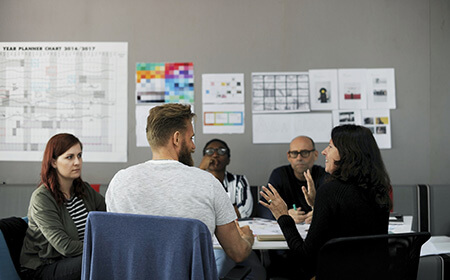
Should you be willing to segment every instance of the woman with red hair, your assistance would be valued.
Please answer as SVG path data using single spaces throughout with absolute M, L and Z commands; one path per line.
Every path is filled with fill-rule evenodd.
M 96 192 L 90 185 L 81 179 L 82 163 L 82 144 L 78 138 L 71 134 L 63 133 L 53 136 L 48 142 L 44 154 L 42 163 L 40 184 L 32 194 L 28 211 L 29 227 L 26 233 L 20 259 L 24 273 L 23 277 L 27 279 L 80 279 L 83 247 L 84 232 L 88 211 L 106 211 L 106 207 L 104 197 Z

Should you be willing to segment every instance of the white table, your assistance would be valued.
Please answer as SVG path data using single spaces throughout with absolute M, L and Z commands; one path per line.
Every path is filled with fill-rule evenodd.
M 422 245 L 420 256 L 435 255 L 446 253 L 450 253 L 450 237 L 446 236 L 432 236 L 427 242 Z
M 264 219 L 260 218 L 255 218 L 251 220 L 239 221 L 239 225 L 242 226 L 248 225 L 252 230 L 255 235 L 255 241 L 252 248 L 255 250 L 284 250 L 288 249 L 287 241 L 259 241 L 257 237 L 259 235 L 278 235 L 283 234 L 278 224 L 275 220 Z M 389 223 L 389 233 L 402 233 L 411 232 L 412 222 L 412 216 L 404 216 L 403 222 L 399 223 Z M 303 239 L 306 238 L 307 232 L 308 234 L 309 224 L 297 224 L 297 228 L 299 232 Z M 221 247 L 214 235 L 213 244 L 215 249 L 220 249 Z

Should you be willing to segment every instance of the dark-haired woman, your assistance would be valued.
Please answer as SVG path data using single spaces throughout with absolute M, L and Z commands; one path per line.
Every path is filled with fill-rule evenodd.
M 304 173 L 308 180 L 308 189 L 303 189 L 304 195 L 310 206 L 314 208 L 314 215 L 306 239 L 302 239 L 295 225 L 294 221 L 288 214 L 286 205 L 275 189 L 269 184 L 269 188 L 263 187 L 261 194 L 269 203 L 259 202 L 270 209 L 280 226 L 287 241 L 289 248 L 295 252 L 301 262 L 296 267 L 296 279 L 309 279 L 315 275 L 318 253 L 321 247 L 330 239 L 340 237 L 384 234 L 388 233 L 388 226 L 389 212 L 392 206 L 389 194 L 391 189 L 389 177 L 387 173 L 379 150 L 371 131 L 365 127 L 353 125 L 344 125 L 333 128 L 330 143 L 322 152 L 325 157 L 326 171 L 331 174 L 329 181 L 318 189 L 315 195 L 314 184 L 308 172 Z
M 41 181 L 38 187 L 32 194 L 28 211 L 29 227 L 26 233 L 22 249 L 20 262 L 23 269 L 23 277 L 29 279 L 80 279 L 83 247 L 84 232 L 87 215 L 89 211 L 106 211 L 105 199 L 81 179 L 82 161 L 82 145 L 78 138 L 70 134 L 64 134 L 54 135 L 48 142 L 44 154 L 41 171 Z

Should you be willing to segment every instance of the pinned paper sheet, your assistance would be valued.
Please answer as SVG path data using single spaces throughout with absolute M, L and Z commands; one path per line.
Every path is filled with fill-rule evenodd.
M 361 110 L 356 110 L 349 109 L 345 110 L 334 110 L 332 111 L 333 117 L 333 127 L 341 125 L 350 124 L 361 125 L 362 120 L 361 117 Z
M 154 107 L 165 104 L 163 103 L 152 103 L 148 104 L 140 104 L 136 105 L 136 109 L 135 113 L 136 117 L 136 125 L 135 129 L 136 135 L 136 146 L 139 147 L 150 147 L 147 138 L 146 132 L 147 122 L 147 118 L 149 114 L 149 111 Z M 194 112 L 194 107 L 195 106 L 191 105 L 191 111 Z
M 338 77 L 336 69 L 325 69 L 321 70 L 309 70 L 310 90 L 311 110 L 329 110 L 338 109 Z
M 376 141 L 380 149 L 389 149 L 392 147 L 391 142 L 391 125 L 390 112 L 387 108 L 383 110 L 361 110 L 362 121 L 362 125 L 369 128 L 373 134 Z
M 331 113 L 300 113 L 296 114 L 253 114 L 253 143 L 257 144 L 268 143 L 289 143 L 294 138 L 299 135 L 307 135 L 313 139 L 318 143 L 328 143 L 331 134 L 332 124 L 332 120 Z
M 213 104 L 234 103 L 243 104 L 245 100 L 244 83 L 244 74 L 202 74 L 202 103 Z
M 245 124 L 244 123 L 244 104 L 224 104 L 220 105 L 204 104 L 203 107 L 203 134 L 213 134 L 236 133 L 244 133 Z
M 190 104 L 194 103 L 194 71 L 192 62 L 184 62 L 180 63 L 136 63 L 136 103 L 190 103 Z
M 149 114 L 150 109 L 159 105 L 161 105 L 164 103 L 154 103 L 152 104 L 146 104 L 138 105 L 137 104 L 135 113 L 136 117 L 136 125 L 135 129 L 136 135 L 136 146 L 139 147 L 149 147 L 149 145 L 146 134 L 147 118 Z
M 1 125 L 0 132 L 0 160 L 17 161 L 41 161 L 47 141 L 54 135 L 62 132 L 71 133 L 78 137 L 83 144 L 84 151 L 83 160 L 87 162 L 127 162 L 127 88 L 128 44 L 124 42 L 1 42 L 0 46 L 0 96 Z
M 395 109 L 396 107 L 395 75 L 393 67 L 389 69 L 367 69 L 367 82 L 368 104 L 368 109 Z
M 367 69 L 338 69 L 339 85 L 339 109 L 367 109 L 367 91 L 366 87 Z
M 308 72 L 269 72 L 267 73 L 252 73 L 252 109 L 253 113 L 278 113 L 301 112 L 310 112 L 309 89 L 309 77 Z
M 242 134 L 245 130 L 245 109 L 244 78 L 244 74 L 203 74 L 202 77 L 203 117 L 203 134 L 228 134 L 237 133 Z

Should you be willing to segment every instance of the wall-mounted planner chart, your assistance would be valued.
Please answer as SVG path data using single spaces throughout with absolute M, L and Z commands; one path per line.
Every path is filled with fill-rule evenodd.
M 12 42 L 10 43 L 0 43 L 0 160 L 17 161 L 40 161 L 48 139 L 56 133 L 64 132 L 71 133 L 78 137 L 83 144 L 83 157 L 85 161 L 98 162 L 127 162 L 127 43 L 63 42 Z

